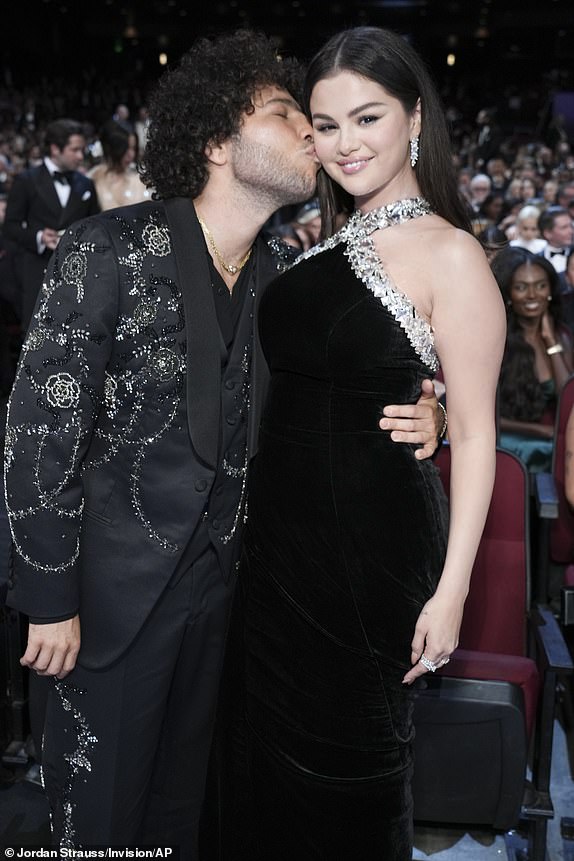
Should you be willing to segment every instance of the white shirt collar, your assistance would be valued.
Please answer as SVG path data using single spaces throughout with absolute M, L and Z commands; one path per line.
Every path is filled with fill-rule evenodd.
M 60 168 L 48 157 L 46 156 L 43 161 L 51 176 L 56 172 L 62 172 Z

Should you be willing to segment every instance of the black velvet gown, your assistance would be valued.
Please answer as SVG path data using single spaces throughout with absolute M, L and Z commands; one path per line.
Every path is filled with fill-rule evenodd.
M 368 235 L 373 223 L 356 216 L 338 237 L 315 249 L 269 287 L 260 306 L 260 335 L 273 378 L 260 434 L 259 449 L 251 470 L 247 533 L 227 649 L 217 740 L 220 775 L 220 847 L 209 857 L 237 861 L 404 861 L 411 859 L 412 690 L 400 683 L 410 664 L 410 645 L 419 611 L 435 589 L 443 565 L 446 542 L 446 502 L 434 463 L 415 459 L 413 446 L 395 443 L 377 427 L 385 404 L 417 401 L 422 380 L 437 369 L 431 330 L 383 273 Z M 375 228 L 423 214 L 419 200 L 402 202 L 394 216 L 377 211 Z

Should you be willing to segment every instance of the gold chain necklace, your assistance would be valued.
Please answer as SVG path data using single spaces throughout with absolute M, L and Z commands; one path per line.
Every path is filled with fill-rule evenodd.
M 231 275 L 236 275 L 244 266 L 247 262 L 251 254 L 252 248 L 250 248 L 241 260 L 236 264 L 230 264 L 225 261 L 221 254 L 209 229 L 200 217 L 197 216 L 200 225 L 218 261 L 224 270 Z

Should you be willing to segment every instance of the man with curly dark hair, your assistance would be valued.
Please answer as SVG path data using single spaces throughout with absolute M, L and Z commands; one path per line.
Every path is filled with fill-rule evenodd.
M 162 79 L 150 104 L 151 122 L 142 178 L 154 188 L 155 200 L 107 212 L 73 225 L 63 236 L 51 262 L 24 348 L 10 405 L 6 443 L 7 498 L 16 558 L 9 604 L 30 616 L 29 644 L 21 661 L 50 686 L 43 752 L 44 772 L 56 845 L 179 845 L 182 859 L 197 858 L 197 829 L 204 788 L 225 628 L 246 509 L 247 464 L 253 454 L 268 374 L 253 323 L 263 287 L 291 260 L 288 247 L 263 237 L 260 229 L 278 207 L 310 198 L 315 186 L 317 163 L 309 124 L 296 101 L 297 67 L 281 59 L 265 36 L 242 32 L 200 42 Z M 391 420 L 399 436 L 432 452 L 436 438 L 433 399 L 405 410 L 406 422 Z

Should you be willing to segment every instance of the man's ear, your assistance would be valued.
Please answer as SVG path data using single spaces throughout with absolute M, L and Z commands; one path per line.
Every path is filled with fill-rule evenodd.
M 228 155 L 226 143 L 220 144 L 209 142 L 205 148 L 205 153 L 206 157 L 211 164 L 220 166 L 225 164 L 228 159 Z
M 61 150 L 55 143 L 51 143 L 49 149 L 49 157 L 55 164 L 59 164 L 58 158 L 61 154 Z

